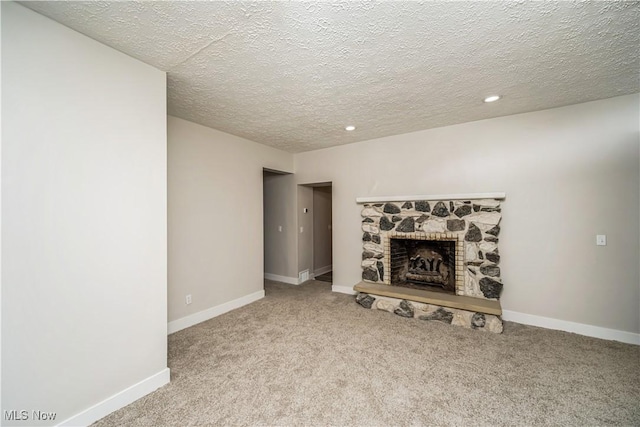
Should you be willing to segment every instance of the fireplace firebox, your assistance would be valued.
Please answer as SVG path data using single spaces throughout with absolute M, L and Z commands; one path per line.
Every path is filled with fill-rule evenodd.
M 410 288 L 434 290 L 455 294 L 456 289 L 455 270 L 455 240 L 419 240 L 399 238 L 392 238 L 390 244 L 390 285 L 402 286 Z

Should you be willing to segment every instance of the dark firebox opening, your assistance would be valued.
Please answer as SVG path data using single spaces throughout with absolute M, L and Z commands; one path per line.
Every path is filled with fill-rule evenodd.
M 455 241 L 416 240 L 392 238 L 390 248 L 391 285 L 401 286 L 418 289 L 441 291 L 455 294 Z

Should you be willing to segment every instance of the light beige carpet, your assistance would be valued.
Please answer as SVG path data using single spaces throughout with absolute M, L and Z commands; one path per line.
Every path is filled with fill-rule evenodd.
M 531 426 L 640 425 L 640 347 L 506 322 L 502 335 L 464 329 L 446 324 L 404 318 L 389 313 L 361 308 L 351 296 L 332 293 L 328 283 L 312 281 L 300 286 L 265 282 L 266 298 L 216 318 L 171 335 L 169 341 L 170 384 L 99 421 L 96 426 L 278 425 L 357 426 L 394 425 L 521 425 Z

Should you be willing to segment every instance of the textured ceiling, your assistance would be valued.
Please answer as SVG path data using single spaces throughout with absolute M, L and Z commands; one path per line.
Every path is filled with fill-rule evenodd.
M 23 2 L 25 6 L 168 73 L 168 110 L 170 114 L 293 153 L 408 132 L 640 92 L 640 2 L 360 2 L 128 2 Z M 503 94 L 502 101 L 485 105 L 481 99 L 490 94 Z M 358 127 L 353 133 L 343 130 L 348 123 Z

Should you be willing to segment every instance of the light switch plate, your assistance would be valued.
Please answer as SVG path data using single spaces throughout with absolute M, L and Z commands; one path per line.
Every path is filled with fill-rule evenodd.
M 596 238 L 596 244 L 599 246 L 606 246 L 606 235 L 597 235 Z

